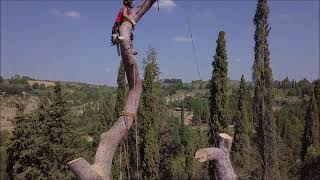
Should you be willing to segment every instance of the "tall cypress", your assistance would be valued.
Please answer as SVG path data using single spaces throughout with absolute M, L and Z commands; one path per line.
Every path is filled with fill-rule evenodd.
M 139 118 L 141 121 L 140 135 L 142 139 L 141 146 L 141 151 L 140 156 L 141 154 L 142 175 L 143 179 L 151 179 L 149 180 L 159 179 L 159 147 L 158 143 L 157 120 L 157 116 L 155 102 L 155 80 L 158 75 L 158 67 L 156 62 L 157 56 L 156 50 L 152 47 L 147 53 L 147 57 L 144 62 L 145 66 L 144 78 L 143 85 L 141 109 L 140 116 Z
M 256 12 L 254 19 L 254 23 L 256 27 L 254 38 L 255 42 L 255 59 L 253 67 L 254 96 L 253 105 L 253 117 L 256 122 L 256 132 L 258 148 L 259 153 L 262 159 L 262 168 L 263 170 L 262 175 L 262 179 L 273 179 L 277 177 L 278 173 L 277 168 L 277 163 L 276 136 L 276 128 L 274 120 L 272 116 L 272 103 L 273 99 L 272 90 L 273 83 L 272 76 L 272 70 L 270 66 L 270 60 L 269 56 L 270 54 L 268 46 L 268 37 L 270 29 L 268 24 L 269 8 L 267 4 L 267 0 L 258 0 Z
M 118 71 L 117 82 L 116 100 L 115 104 L 114 115 L 114 121 L 119 118 L 120 115 L 123 110 L 125 105 L 126 91 L 125 69 L 123 61 L 121 61 L 120 64 Z M 112 173 L 114 179 L 122 179 L 124 174 L 126 173 L 122 173 L 122 171 L 125 172 L 124 168 L 126 164 L 125 159 L 122 155 L 122 154 L 127 152 L 123 152 L 123 148 L 121 144 L 120 147 L 118 151 L 115 155 L 115 159 L 119 159 L 119 161 L 113 161 Z M 133 156 L 131 150 L 130 151 L 130 161 L 132 157 Z M 131 140 L 131 132 L 128 138 Z M 112 121 L 112 124 L 108 127 L 111 127 L 113 123 Z M 130 146 L 132 146 L 132 143 L 130 143 Z
M 239 91 L 239 95 L 237 111 L 237 116 L 235 120 L 234 135 L 234 140 L 232 148 L 232 160 L 239 178 L 247 179 L 249 177 L 250 173 L 250 166 L 252 166 L 249 161 L 250 161 L 250 132 L 248 132 L 252 129 L 249 122 L 248 117 L 248 110 L 247 108 L 248 104 L 248 100 L 247 98 L 248 94 L 245 80 L 243 75 L 242 74 L 241 79 Z
M 180 120 L 181 120 L 180 125 L 179 132 L 180 140 L 183 152 L 185 156 L 185 167 L 184 169 L 187 176 L 186 176 L 188 180 L 192 179 L 193 174 L 192 170 L 193 162 L 193 157 L 192 148 L 188 140 L 191 137 L 188 137 L 188 129 L 186 125 L 184 123 L 184 107 L 183 105 L 181 109 Z
M 214 57 L 214 60 L 212 64 L 213 68 L 212 76 L 210 84 L 210 111 L 209 130 L 208 132 L 209 138 L 208 140 L 209 146 L 217 146 L 217 137 L 218 133 L 225 131 L 228 125 L 227 96 L 227 83 L 228 65 L 226 48 L 225 33 L 224 31 L 220 31 L 218 37 L 217 41 L 216 53 Z M 209 164 L 209 170 L 208 168 L 210 179 L 215 179 L 215 165 L 213 161 L 210 161 Z
M 115 107 L 115 118 L 116 120 L 119 116 L 124 107 L 125 103 L 126 93 L 126 87 L 125 70 L 124 63 L 121 61 L 118 72 L 117 83 L 118 87 L 117 88 L 117 95 Z
M 302 160 L 305 160 L 307 156 L 312 156 L 312 151 L 319 155 L 320 153 L 320 140 L 319 127 L 320 129 L 319 121 L 318 116 L 319 118 L 319 112 L 317 107 L 316 100 L 314 93 L 312 92 L 307 110 L 305 117 L 305 121 L 304 132 L 302 140 L 302 150 L 301 154 Z
M 48 100 L 44 101 L 44 109 L 42 110 L 47 110 L 48 114 L 44 114 L 45 116 L 42 121 L 42 127 L 44 139 L 47 141 L 49 150 L 46 155 L 47 160 L 51 162 L 52 168 L 49 172 L 49 177 L 56 178 L 56 179 L 75 176 L 70 172 L 67 166 L 67 162 L 71 161 L 75 157 L 76 151 L 77 153 L 78 139 L 75 135 L 76 135 L 75 128 L 72 123 L 70 119 L 70 109 L 69 104 L 66 100 L 67 95 L 63 89 L 61 82 L 57 82 L 54 87 L 53 93 L 50 95 Z M 40 114 L 40 119 L 42 118 Z
M 320 79 L 317 79 L 314 84 L 314 93 L 318 108 L 319 112 L 320 110 Z M 320 115 L 319 117 L 319 122 L 320 120 Z

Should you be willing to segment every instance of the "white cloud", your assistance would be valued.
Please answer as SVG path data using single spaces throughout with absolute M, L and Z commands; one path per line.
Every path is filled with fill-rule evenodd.
M 72 10 L 70 11 L 60 11 L 56 9 L 53 9 L 49 11 L 49 14 L 56 16 L 61 16 L 75 19 L 79 19 L 80 17 L 80 12 Z
M 190 37 L 176 36 L 178 37 L 173 37 L 172 40 L 176 42 L 183 43 L 187 43 L 192 42 L 192 39 Z
M 175 6 L 176 8 L 176 3 L 172 0 L 158 0 L 160 10 L 163 9 L 168 10 L 166 11 L 171 11 Z M 153 6 L 154 8 L 158 8 L 158 5 L 156 1 Z
M 80 13 L 76 11 L 67 11 L 63 13 L 64 16 L 72 18 L 80 18 Z

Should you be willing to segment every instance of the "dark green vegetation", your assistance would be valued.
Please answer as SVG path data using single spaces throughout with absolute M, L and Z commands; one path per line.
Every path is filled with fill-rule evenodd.
M 228 112 L 227 84 L 228 64 L 227 54 L 226 49 L 225 32 L 221 31 L 220 30 L 217 41 L 216 53 L 214 57 L 214 61 L 212 63 L 213 68 L 212 77 L 210 83 L 210 114 L 208 130 L 208 135 L 209 137 L 208 142 L 209 146 L 213 147 L 218 145 L 218 134 L 226 131 L 227 127 L 229 123 Z M 211 180 L 216 179 L 215 170 L 216 169 L 214 161 L 209 161 L 209 165 L 208 172 Z
M 212 77 L 210 81 L 194 81 L 184 84 L 181 79 L 166 79 L 162 81 L 159 77 L 160 71 L 157 62 L 157 51 L 150 47 L 144 60 L 143 88 L 138 115 L 137 125 L 132 127 L 114 157 L 112 173 L 113 179 L 129 179 L 127 177 L 145 179 L 215 179 L 214 162 L 200 163 L 193 158 L 196 150 L 217 144 L 217 133 L 226 132 L 234 137 L 231 155 L 233 166 L 239 179 L 320 179 L 320 80 L 310 82 L 306 79 L 298 81 L 287 78 L 281 81 L 274 81 L 270 64 L 268 45 L 269 26 L 268 21 L 269 10 L 266 0 L 259 0 L 254 21 L 256 27 L 255 36 L 255 57 L 252 82 L 246 81 L 243 75 L 240 81 L 228 79 L 227 49 L 224 31 L 219 32 L 213 64 Z M 99 140 L 99 136 L 113 125 L 123 108 L 126 95 L 126 82 L 123 64 L 120 63 L 116 88 L 79 83 L 38 81 L 26 76 L 16 76 L 8 79 L 0 78 L 1 106 L 1 125 L 6 124 L 5 128 L 1 127 L 0 156 L 0 179 L 76 179 L 65 164 L 76 157 L 83 157 L 92 162 Z M 32 103 L 36 108 L 29 108 Z
M 253 117 L 255 121 L 256 127 L 256 138 L 258 150 L 262 160 L 262 179 L 272 179 L 277 178 L 279 174 L 277 152 L 277 139 L 276 126 L 275 121 L 272 114 L 273 114 L 272 108 L 273 98 L 272 70 L 270 65 L 268 37 L 270 29 L 268 22 L 269 8 L 266 0 L 259 0 L 257 6 L 256 13 L 254 19 L 254 23 L 256 27 L 254 38 L 255 42 L 255 59 L 253 67 L 253 72 L 252 76 L 254 85 L 254 94 Z
M 17 103 L 14 105 L 17 110 L 16 118 L 13 121 L 14 127 L 7 146 L 7 165 L 6 170 L 8 174 L 8 179 L 42 179 L 47 177 L 51 177 L 55 179 L 69 179 L 73 177 L 73 175 L 67 168 L 66 163 L 74 158 L 80 145 L 75 131 L 74 124 L 69 118 L 69 106 L 65 99 L 65 94 L 61 88 L 61 84 L 57 83 L 54 88 L 53 93 L 46 97 L 42 97 L 39 104 L 39 108 L 34 113 L 26 115 L 23 114 L 24 108 L 23 104 Z
M 79 86 L 61 85 L 62 91 L 56 88 L 47 89 L 47 95 L 39 97 L 38 107 L 35 111 L 21 113 L 26 105 L 23 100 L 21 104 L 11 101 L 8 105 L 16 107 L 17 111 L 14 121 L 15 127 L 11 134 L 6 130 L 1 131 L 1 177 L 42 177 L 51 176 L 67 178 L 74 177 L 64 165 L 70 159 L 81 156 L 92 160 L 97 146 L 99 135 L 111 126 L 115 119 L 115 113 L 121 111 L 116 108 L 116 98 L 123 99 L 117 92 L 123 94 L 123 85 L 119 84 L 118 92 L 111 88 L 87 85 L 85 89 Z M 197 110 L 208 114 L 209 104 L 209 89 L 204 89 L 202 93 L 194 81 L 193 89 L 189 90 L 175 89 L 182 94 L 181 98 L 168 103 L 165 101 L 178 94 L 169 95 L 169 87 L 165 86 L 154 71 L 156 61 L 146 61 L 146 62 L 144 77 L 148 76 L 147 72 L 155 73 L 151 78 L 144 78 L 144 93 L 139 113 L 138 127 L 139 131 L 139 165 L 140 177 L 157 175 L 153 173 L 143 173 L 153 171 L 158 173 L 156 179 L 202 179 L 208 176 L 206 163 L 198 163 L 193 157 L 196 150 L 208 146 L 207 127 L 208 117 L 197 114 Z M 319 171 L 319 140 L 317 134 L 319 130 L 318 99 L 319 95 L 318 86 L 319 81 L 311 82 L 305 79 L 296 82 L 287 78 L 282 81 L 273 81 L 274 102 L 272 107 L 273 117 L 276 125 L 277 141 L 277 155 L 281 173 L 276 179 L 299 179 L 301 175 L 310 179 L 316 179 Z M 228 97 L 228 106 L 231 124 L 234 130 L 234 142 L 232 152 L 233 165 L 240 179 L 259 179 L 262 175 L 261 165 L 262 161 L 256 151 L 258 147 L 255 140 L 253 112 L 253 99 L 254 90 L 251 84 L 242 77 L 241 81 L 227 81 Z M 89 99 L 82 105 L 72 105 L 72 90 L 77 88 L 95 92 L 99 89 L 104 88 L 102 95 L 96 92 L 93 102 Z M 133 177 L 137 176 L 136 167 L 135 126 L 128 133 L 130 175 Z M 117 153 L 114 164 L 114 178 L 119 177 L 120 172 L 119 153 Z M 122 158 L 121 173 L 123 178 L 127 176 L 126 160 L 122 149 Z M 183 119 L 191 115 L 198 117 L 197 123 L 189 123 Z M 53 158 L 52 154 L 60 154 L 54 157 L 66 157 L 65 159 Z M 153 85 L 152 91 L 148 91 L 147 85 Z M 5 166 L 12 167 L 14 163 L 16 168 L 8 168 L 7 174 Z M 183 83 L 182 85 L 191 87 L 191 83 Z M 305 94 L 291 92 L 300 92 L 305 88 Z M 5 95 L 4 100 L 13 95 Z M 50 129 L 50 133 L 41 133 Z M 18 150 L 15 146 L 24 146 Z M 145 97 L 148 92 L 151 97 Z M 62 133 L 64 136 L 55 136 Z M 201 81 L 197 83 L 209 83 Z M 56 144 L 57 140 L 62 143 Z M 151 70 L 147 70 L 148 65 Z M 149 129 L 144 128 L 148 125 Z

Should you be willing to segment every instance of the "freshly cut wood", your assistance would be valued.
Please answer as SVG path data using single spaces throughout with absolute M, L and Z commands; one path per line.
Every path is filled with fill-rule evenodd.
M 232 164 L 230 158 L 230 154 L 232 143 L 232 137 L 227 134 L 223 133 L 222 133 L 220 134 L 219 135 L 219 144 L 218 148 L 214 147 L 210 148 L 205 148 L 201 149 L 196 152 L 195 157 L 198 161 L 203 162 L 210 160 L 214 160 L 216 162 L 217 174 L 219 179 L 222 180 L 235 180 L 237 176 L 236 175 L 232 166 Z
M 125 117 L 121 116 L 113 126 L 106 132 L 101 134 L 99 143 L 95 157 L 94 164 L 92 165 L 88 163 L 85 159 L 81 158 L 72 161 L 67 164 L 80 180 L 111 180 L 111 174 L 112 162 L 114 154 L 117 148 L 132 124 L 134 119 L 130 116 Z M 124 111 L 136 114 L 139 105 L 140 97 L 142 89 L 141 81 L 139 75 L 139 71 L 136 58 L 133 54 L 134 51 L 131 39 L 131 35 L 133 28 L 132 23 L 125 21 L 120 27 L 120 35 L 124 37 L 124 39 L 120 41 L 122 59 L 124 63 L 128 82 L 129 86 L 129 91 L 124 109 Z M 156 0 L 144 0 L 138 7 L 133 9 L 129 17 L 136 22 L 150 9 Z

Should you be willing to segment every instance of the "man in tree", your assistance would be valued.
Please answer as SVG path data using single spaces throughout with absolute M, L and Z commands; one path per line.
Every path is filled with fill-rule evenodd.
M 120 36 L 120 32 L 119 31 L 120 27 L 123 22 L 128 21 L 134 26 L 136 23 L 134 20 L 129 18 L 129 14 L 130 14 L 132 7 L 133 9 L 132 2 L 134 0 L 123 0 L 123 7 L 120 9 L 116 18 L 116 20 L 112 28 L 112 34 L 111 41 L 112 45 L 119 45 L 119 40 L 121 40 L 125 38 L 122 36 Z M 133 40 L 133 36 L 131 33 L 131 40 Z M 135 55 L 138 53 L 134 52 L 134 56 Z

